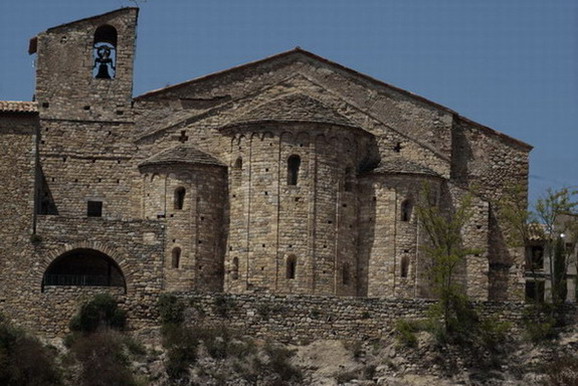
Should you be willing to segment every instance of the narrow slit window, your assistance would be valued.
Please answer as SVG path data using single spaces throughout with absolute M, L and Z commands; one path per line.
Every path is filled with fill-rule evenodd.
M 184 206 L 185 197 L 186 193 L 186 189 L 184 187 L 180 187 L 175 190 L 174 197 L 174 209 L 177 210 L 182 210 Z
M 351 192 L 353 189 L 353 175 L 352 168 L 349 167 L 345 169 L 345 173 L 344 190 L 346 192 Z
M 298 181 L 298 177 L 301 160 L 299 156 L 297 155 L 292 155 L 288 158 L 287 175 L 287 184 L 290 185 L 297 185 Z
M 409 222 L 411 218 L 412 210 L 412 204 L 410 200 L 406 200 L 402 202 L 401 207 L 401 221 L 405 222 Z
M 114 79 L 116 75 L 116 58 L 117 36 L 117 32 L 115 28 L 109 25 L 102 25 L 96 29 L 94 36 L 93 51 L 94 60 L 93 71 L 93 77 L 97 79 Z
M 234 257 L 232 261 L 231 278 L 233 280 L 237 280 L 239 276 L 239 259 L 236 257 Z
M 90 217 L 102 217 L 102 207 L 103 205 L 102 201 L 88 201 L 87 204 L 87 216 Z
M 407 256 L 403 256 L 401 262 L 401 271 L 400 273 L 402 278 L 406 278 L 408 276 L 409 266 L 409 257 Z
M 351 280 L 351 276 L 350 267 L 349 263 L 345 263 L 343 264 L 342 273 L 342 281 L 343 285 L 349 285 Z
M 177 247 L 176 247 L 172 250 L 172 254 L 171 263 L 172 268 L 176 269 L 180 268 L 181 250 L 181 248 Z
M 295 279 L 296 271 L 296 264 L 297 260 L 295 255 L 291 255 L 287 258 L 286 265 L 286 278 L 289 279 Z

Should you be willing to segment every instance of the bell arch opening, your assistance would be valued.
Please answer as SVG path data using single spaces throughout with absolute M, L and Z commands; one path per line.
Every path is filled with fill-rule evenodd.
M 121 269 L 115 261 L 108 255 L 97 250 L 91 249 L 78 248 L 64 253 L 55 259 L 48 267 L 43 276 L 41 292 L 43 292 L 46 286 L 91 286 L 114 287 L 122 287 L 126 294 L 126 281 Z
M 93 77 L 97 79 L 114 79 L 116 75 L 116 66 L 117 32 L 115 28 L 106 24 L 97 28 L 94 35 L 93 50 L 93 58 L 94 62 L 93 69 Z

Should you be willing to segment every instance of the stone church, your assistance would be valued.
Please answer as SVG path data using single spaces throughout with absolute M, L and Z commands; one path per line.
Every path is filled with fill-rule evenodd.
M 450 212 L 467 192 L 473 192 L 473 216 L 463 231 L 464 243 L 480 250 L 462 265 L 459 278 L 470 297 L 481 300 L 517 300 L 523 290 L 523 251 L 508 246 L 503 222 L 494 204 L 508 185 L 528 185 L 528 156 L 531 146 L 464 117 L 443 106 L 298 48 L 250 63 L 133 97 L 132 88 L 138 8 L 123 9 L 57 26 L 40 33 L 30 41 L 29 53 L 36 56 L 36 87 L 34 101 L 0 101 L 1 236 L 3 253 L 0 259 L 0 311 L 31 326 L 50 325 L 56 311 L 70 306 L 83 296 L 104 290 L 121 296 L 129 312 L 146 314 L 147 296 L 170 291 L 294 294 L 400 298 L 431 297 L 430 263 L 422 247 L 428 241 L 415 209 L 426 202 Z

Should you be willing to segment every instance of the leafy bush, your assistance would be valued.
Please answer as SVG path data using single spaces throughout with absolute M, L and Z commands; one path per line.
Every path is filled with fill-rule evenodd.
M 62 384 L 60 374 L 54 361 L 54 354 L 36 339 L 28 335 L 22 330 L 12 325 L 8 322 L 0 315 L 0 384 L 5 385 L 58 385 Z
M 545 303 L 534 303 L 524 311 L 523 319 L 523 323 L 525 330 L 525 337 L 533 343 L 539 343 L 554 339 L 558 336 L 557 327 L 556 307 L 554 305 Z
M 123 330 L 126 323 L 126 313 L 118 308 L 116 299 L 108 294 L 97 294 L 92 300 L 87 302 L 82 305 L 80 310 L 77 315 L 72 318 L 69 324 L 70 331 L 86 333 L 90 333 L 95 331 L 100 328 L 110 328 L 118 330 Z
M 302 374 L 300 370 L 289 363 L 290 358 L 294 355 L 294 352 L 283 347 L 270 344 L 267 344 L 264 349 L 269 358 L 269 361 L 267 367 L 279 376 L 282 381 L 287 382 L 298 382 L 302 380 Z
M 418 330 L 416 325 L 414 321 L 402 319 L 397 320 L 395 325 L 396 337 L 399 344 L 409 347 L 417 347 L 417 338 L 415 334 Z
M 157 305 L 161 319 L 162 324 L 180 324 L 184 321 L 184 317 L 185 303 L 174 295 L 170 294 L 162 294 L 159 299 Z
M 233 308 L 235 304 L 233 299 L 230 298 L 224 295 L 217 295 L 215 298 L 214 303 L 215 313 L 224 318 L 228 318 L 229 317 L 229 313 Z
M 71 347 L 71 351 L 74 355 L 81 365 L 80 382 L 83 386 L 128 385 L 137 385 L 129 368 L 129 362 L 127 357 L 124 352 L 122 336 L 118 332 L 112 331 L 101 331 L 82 336 L 77 339 Z
M 167 362 L 165 366 L 167 374 L 171 380 L 183 379 L 187 377 L 188 368 L 196 362 L 197 358 L 197 349 L 199 345 L 199 341 L 198 337 L 191 329 L 175 324 L 168 324 L 163 326 L 163 344 L 167 351 Z

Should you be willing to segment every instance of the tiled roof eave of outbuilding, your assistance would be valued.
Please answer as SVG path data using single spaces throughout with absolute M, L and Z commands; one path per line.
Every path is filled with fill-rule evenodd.
M 0 113 L 26 113 L 33 114 L 38 113 L 37 103 L 30 101 L 0 101 Z

